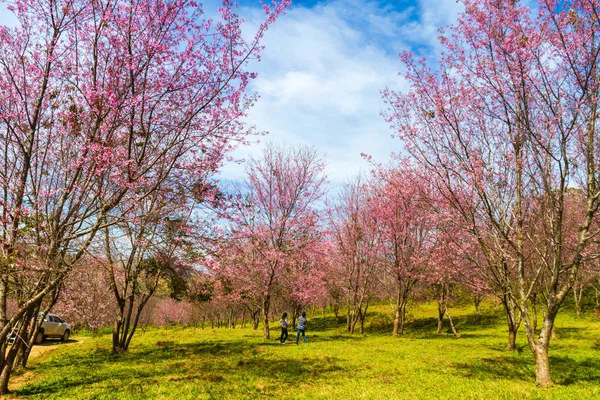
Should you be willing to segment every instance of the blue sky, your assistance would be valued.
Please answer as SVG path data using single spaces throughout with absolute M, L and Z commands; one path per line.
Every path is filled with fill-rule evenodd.
M 391 131 L 380 115 L 385 106 L 379 92 L 386 87 L 406 91 L 406 85 L 397 74 L 402 67 L 397 54 L 406 49 L 434 59 L 439 50 L 437 40 L 439 28 L 454 22 L 463 5 L 453 0 L 293 0 L 294 4 L 268 31 L 262 43 L 267 47 L 262 54 L 262 61 L 254 63 L 249 67 L 260 74 L 252 83 L 250 90 L 258 92 L 261 97 L 246 120 L 260 130 L 269 132 L 268 136 L 260 139 L 264 143 L 238 149 L 233 155 L 236 160 L 246 160 L 250 154 L 257 154 L 266 140 L 291 144 L 305 143 L 314 145 L 325 154 L 328 162 L 327 175 L 332 183 L 340 183 L 369 168 L 359 154 L 368 153 L 377 161 L 386 161 L 392 152 L 400 151 L 399 140 L 391 138 Z M 239 14 L 246 20 L 245 31 L 251 37 L 264 16 L 258 0 L 240 0 Z M 223 167 L 220 177 L 225 180 L 237 180 L 244 177 L 244 163 L 230 163 Z M 205 0 L 203 4 L 208 15 L 214 14 L 221 0 Z M 0 24 L 10 23 L 10 18 L 0 2 Z
M 303 143 L 313 144 L 326 154 L 328 178 L 335 184 L 351 178 L 359 172 L 369 170 L 369 165 L 361 159 L 360 153 L 371 154 L 376 161 L 386 161 L 392 152 L 400 151 L 399 140 L 391 138 L 391 130 L 380 115 L 385 106 L 379 92 L 386 87 L 405 90 L 407 86 L 397 74 L 402 67 L 397 54 L 406 49 L 434 58 L 439 51 L 437 39 L 439 35 L 438 29 L 454 22 L 462 6 L 454 0 L 377 1 L 361 0 L 295 0 L 293 6 L 268 31 L 263 42 L 266 46 L 260 63 L 251 66 L 260 74 L 250 87 L 262 96 L 250 113 L 248 122 L 269 133 L 265 140 L 294 144 Z M 251 32 L 262 16 L 258 0 L 242 0 L 239 12 L 247 22 L 246 28 Z M 223 168 L 221 175 L 224 179 L 240 179 L 243 175 L 243 165 L 229 164 Z M 233 156 L 240 160 L 260 152 L 261 145 L 238 149 Z

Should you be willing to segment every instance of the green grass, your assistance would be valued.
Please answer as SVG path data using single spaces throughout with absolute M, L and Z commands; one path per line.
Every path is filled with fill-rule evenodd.
M 537 388 L 534 382 L 534 362 L 521 331 L 517 340 L 521 350 L 510 354 L 504 350 L 507 335 L 501 313 L 489 306 L 478 321 L 470 308 L 455 309 L 453 314 L 463 338 L 457 339 L 450 333 L 436 334 L 435 305 L 413 306 L 404 338 L 391 339 L 391 327 L 385 306 L 373 308 L 365 336 L 344 334 L 343 320 L 337 328 L 333 316 L 319 313 L 309 320 L 308 345 L 278 344 L 278 330 L 273 330 L 273 340 L 264 342 L 259 331 L 248 329 L 155 328 L 136 334 L 129 352 L 118 356 L 110 355 L 110 335 L 89 338 L 77 345 L 61 346 L 49 354 L 32 361 L 29 368 L 34 374 L 13 395 L 24 398 L 69 399 L 243 399 L 270 398 L 321 399 L 600 399 L 600 322 L 591 315 L 578 319 L 568 313 L 562 313 L 557 320 L 557 338 L 551 342 L 551 365 L 555 386 L 548 389 Z

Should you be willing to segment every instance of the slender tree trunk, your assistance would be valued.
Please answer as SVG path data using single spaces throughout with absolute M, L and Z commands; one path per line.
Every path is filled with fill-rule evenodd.
M 406 312 L 407 300 L 405 297 L 402 301 L 400 309 L 400 319 L 399 332 L 402 336 L 404 333 L 404 331 L 406 319 Z
M 335 320 L 336 328 L 339 324 L 339 306 L 337 303 L 333 305 L 333 309 L 335 317 Z
M 0 394 L 5 394 L 9 393 L 8 384 L 9 381 L 13 363 L 17 353 L 17 347 L 11 348 L 5 358 L 0 374 Z
M 27 329 L 24 330 L 22 338 L 23 344 L 20 348 L 15 359 L 13 369 L 20 367 L 25 368 L 33 345 L 35 341 L 35 337 L 39 330 L 40 321 L 38 321 L 37 315 L 39 311 L 39 303 L 38 306 L 33 309 L 31 313 L 26 313 L 27 319 L 26 321 L 31 321 L 31 326 Z M 45 315 L 54 304 L 44 310 Z
M 507 321 L 508 333 L 508 341 L 506 347 L 506 351 L 514 351 L 517 349 L 516 344 L 516 339 L 518 330 L 520 325 L 520 321 L 516 322 L 515 309 L 510 305 L 510 301 L 507 295 L 503 295 L 501 299 L 504 308 Z
M 270 338 L 269 317 L 270 299 L 270 295 L 267 295 L 264 300 L 263 305 L 263 309 L 262 307 L 263 313 L 264 335 L 264 340 L 269 340 Z
M 449 323 L 452 331 L 456 338 L 460 338 L 461 336 L 456 329 L 454 325 L 451 317 L 448 310 L 447 303 L 445 306 L 445 313 L 448 318 Z
M 444 313 L 445 313 L 443 305 L 445 301 L 445 297 L 443 289 L 442 292 L 439 297 L 438 299 L 437 306 L 438 304 L 437 333 L 441 334 L 443 330 L 443 323 Z
M 10 377 L 13 367 L 15 359 L 20 348 L 25 344 L 21 341 L 14 340 L 16 341 L 13 344 L 6 355 L 0 371 L 0 394 L 5 394 L 9 393 L 8 385 Z
M 122 352 L 123 350 L 120 345 L 119 340 L 120 335 L 122 326 L 122 321 L 121 316 L 120 316 L 115 319 L 115 320 L 112 337 L 112 351 L 116 354 Z
M 403 330 L 401 327 L 402 312 L 402 306 L 403 300 L 402 291 L 400 285 L 398 286 L 397 292 L 395 312 L 394 318 L 393 331 L 392 336 L 397 337 L 399 333 L 402 334 Z
M 537 331 L 537 326 L 538 322 L 537 313 L 537 293 L 533 293 L 532 296 L 532 309 L 533 319 L 532 324 L 534 335 Z
M 354 334 L 356 324 L 358 320 L 358 318 L 353 318 L 353 320 L 352 320 L 349 332 L 350 334 Z
M 578 318 L 581 317 L 582 308 L 581 306 L 581 302 L 583 291 L 583 286 L 582 286 L 578 289 L 576 284 L 573 288 L 573 293 L 575 301 L 576 314 Z
M 481 322 L 480 305 L 483 299 L 483 296 L 479 294 L 475 294 L 473 297 L 474 304 L 475 308 L 477 324 Z
M 260 309 L 256 311 L 255 311 L 252 316 L 252 328 L 253 330 L 257 330 L 259 325 L 260 319 Z
M 476 312 L 476 314 L 479 318 L 480 312 L 480 305 L 483 298 L 483 297 L 479 295 L 475 295 L 473 299 Z
M 364 316 L 362 312 L 360 315 L 360 328 L 359 332 L 362 336 L 364 333 L 364 324 L 366 315 L 365 314 Z
M 440 334 L 443 332 L 443 322 L 444 312 L 442 308 L 438 304 L 438 310 L 437 329 L 437 333 Z
M 392 337 L 398 337 L 399 333 L 400 335 L 404 334 L 404 322 L 406 311 L 406 299 L 404 294 L 400 285 L 398 285 L 398 290 L 396 294 L 396 311 L 394 314 L 394 329 L 392 333 Z
M 352 333 L 352 319 L 351 312 L 349 304 L 347 307 L 346 320 L 347 331 L 348 333 Z

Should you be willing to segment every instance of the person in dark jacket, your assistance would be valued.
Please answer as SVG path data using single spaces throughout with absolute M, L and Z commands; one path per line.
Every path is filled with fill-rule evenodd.
M 287 312 L 284 312 L 280 321 L 280 325 L 282 330 L 281 332 L 280 341 L 281 344 L 285 344 L 286 341 L 288 337 L 288 329 Z

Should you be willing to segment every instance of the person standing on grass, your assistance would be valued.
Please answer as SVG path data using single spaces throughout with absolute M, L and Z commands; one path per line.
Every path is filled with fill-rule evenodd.
M 280 341 L 281 344 L 285 344 L 286 341 L 288 337 L 288 329 L 287 312 L 284 312 L 280 321 L 280 325 L 282 330 L 281 334 Z
M 305 326 L 307 322 L 306 316 L 306 312 L 302 312 L 302 314 L 300 318 L 299 316 L 297 327 L 297 331 L 296 344 L 298 344 L 299 340 L 300 334 L 302 334 L 304 342 L 305 343 L 307 343 L 307 339 L 305 333 Z

